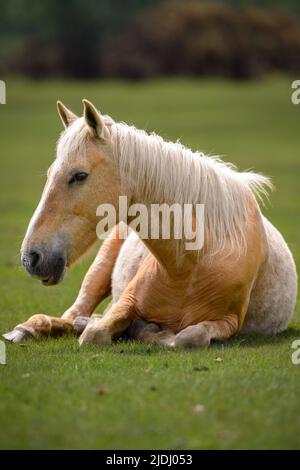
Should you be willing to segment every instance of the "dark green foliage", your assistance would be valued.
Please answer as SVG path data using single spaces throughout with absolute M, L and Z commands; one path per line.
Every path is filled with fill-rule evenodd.
M 299 71 L 299 26 L 293 17 L 273 12 L 273 8 L 300 14 L 299 2 L 295 0 L 233 0 L 221 3 L 183 0 L 165 5 L 159 0 L 70 0 L 66 1 L 54 0 L 33 1 L 25 0 L 10 0 L 1 4 L 0 19 L 0 76 L 13 73 L 27 75 L 37 78 L 55 76 L 85 77 L 89 78 L 103 76 L 147 77 L 165 74 L 221 75 L 240 78 L 251 77 L 274 70 Z M 266 11 L 252 9 L 256 6 L 267 7 Z
M 195 2 L 188 3 L 166 2 L 133 22 L 112 44 L 104 56 L 104 70 L 108 75 L 132 78 L 147 78 L 162 75 L 196 75 L 223 76 L 233 78 L 252 78 L 277 70 L 295 73 L 300 72 L 300 23 L 293 17 L 287 14 L 253 8 L 242 10 L 237 10 L 227 6 L 202 4 Z

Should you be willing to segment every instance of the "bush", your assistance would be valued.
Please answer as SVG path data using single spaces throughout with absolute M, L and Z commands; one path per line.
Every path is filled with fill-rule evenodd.
M 300 71 L 300 24 L 292 15 L 254 8 L 239 10 L 220 4 L 180 3 L 168 2 L 159 5 L 133 21 L 111 44 L 103 53 L 101 69 L 105 76 L 119 76 L 129 78 L 149 78 L 162 75 L 197 75 L 222 76 L 236 78 L 253 78 L 274 71 L 284 71 L 296 73 Z
M 8 68 L 10 72 L 18 74 L 19 73 L 37 79 L 47 77 L 63 76 L 64 68 L 62 50 L 57 46 L 50 44 L 44 45 L 35 40 L 29 39 L 24 41 L 8 64 Z

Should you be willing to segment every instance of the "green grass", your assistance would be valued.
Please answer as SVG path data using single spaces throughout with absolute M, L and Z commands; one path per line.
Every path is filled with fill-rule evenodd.
M 28 343 L 24 347 L 7 344 L 7 366 L 0 365 L 0 448 L 192 448 L 196 449 L 263 448 L 300 448 L 300 404 L 299 393 L 300 367 L 291 363 L 291 342 L 300 337 L 299 307 L 287 332 L 274 338 L 240 337 L 223 344 L 216 344 L 207 350 L 174 351 L 147 345 L 118 343 L 102 349 L 90 347 L 80 350 L 76 339 L 71 337 Z M 0 332 L 4 332 L 34 313 L 43 312 L 59 316 L 73 301 L 93 254 L 71 271 L 65 281 L 55 288 L 46 288 L 26 275 L 19 265 L 19 248 L 28 222 L 38 201 L 45 179 L 45 172 L 54 155 L 54 148 L 61 126 L 55 110 L 55 99 L 60 98 L 77 113 L 81 113 L 81 98 L 86 97 L 95 101 L 101 110 L 120 120 L 157 132 L 170 139 L 180 138 L 186 145 L 215 154 L 220 154 L 243 169 L 252 168 L 271 175 L 277 188 L 264 212 L 284 234 L 299 264 L 300 258 L 299 235 L 300 231 L 299 126 L 300 106 L 292 106 L 290 99 L 290 79 L 275 78 L 263 82 L 241 83 L 190 80 L 158 81 L 140 84 L 113 83 L 35 82 L 7 81 L 7 105 L 0 107 L 1 196 L 0 257 L 1 294 L 0 299 Z M 205 410 L 200 416 L 193 412 L 197 404 L 204 404 Z M 105 393 L 98 392 L 104 385 Z M 221 356 L 222 362 L 214 361 Z

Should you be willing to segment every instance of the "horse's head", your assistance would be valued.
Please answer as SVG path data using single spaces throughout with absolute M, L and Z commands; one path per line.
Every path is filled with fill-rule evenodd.
M 58 142 L 56 159 L 49 169 L 47 179 L 40 202 L 30 222 L 21 250 L 22 262 L 27 271 L 34 277 L 42 281 L 46 285 L 52 285 L 58 283 L 63 277 L 66 267 L 75 262 L 96 240 L 96 207 L 104 202 L 117 206 L 120 187 L 119 173 L 112 157 L 111 126 L 113 122 L 109 117 L 101 116 L 91 103 L 83 99 L 84 107 L 84 116 L 79 118 L 65 107 L 61 102 L 57 103 L 59 114 L 63 122 L 65 129 Z

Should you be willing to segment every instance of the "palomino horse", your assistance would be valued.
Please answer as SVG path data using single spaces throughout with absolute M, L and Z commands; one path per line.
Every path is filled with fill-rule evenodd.
M 84 280 L 75 302 L 59 319 L 38 313 L 6 335 L 6 339 L 16 342 L 72 330 L 82 331 L 79 343 L 107 344 L 127 330 L 131 336 L 148 342 L 187 347 L 208 345 L 213 340 L 224 340 L 240 332 L 249 333 L 275 334 L 285 329 L 294 309 L 297 289 L 297 277 L 293 257 L 282 236 L 262 214 L 255 196 L 266 192 L 271 183 L 266 177 L 252 173 L 239 173 L 231 166 L 218 159 L 195 153 L 178 143 L 166 142 L 160 137 L 114 121 L 110 117 L 101 115 L 92 104 L 84 100 L 84 116 L 79 118 L 58 101 L 58 111 L 65 127 L 57 146 L 57 157 L 49 169 L 47 181 L 39 204 L 29 225 L 21 250 L 22 262 L 28 272 L 46 285 L 53 285 L 61 281 L 67 267 L 73 264 L 96 241 L 97 207 L 104 202 L 115 206 L 118 219 L 114 229 L 102 245 Z M 118 211 L 118 200 L 121 195 L 126 195 L 131 203 L 142 203 L 148 206 L 153 203 L 205 204 L 205 243 L 200 251 L 182 251 L 178 262 L 178 240 L 147 239 L 141 240 L 133 230 L 124 241 L 120 235 L 120 217 Z M 98 304 L 112 292 L 112 302 L 104 315 L 89 318 Z

